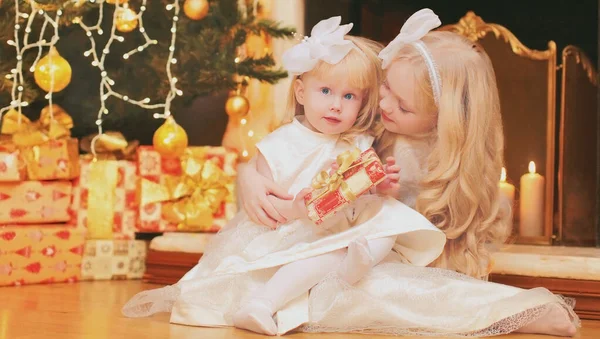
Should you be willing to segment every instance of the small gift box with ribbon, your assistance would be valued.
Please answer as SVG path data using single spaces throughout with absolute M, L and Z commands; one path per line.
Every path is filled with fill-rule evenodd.
M 80 228 L 87 228 L 87 239 L 134 239 L 138 212 L 138 202 L 137 191 L 138 180 L 136 162 L 121 160 L 91 160 L 80 158 L 81 176 L 74 181 L 71 210 L 72 218 L 70 223 L 75 224 Z
M 111 131 L 107 131 L 99 136 L 96 134 L 89 135 L 81 139 L 80 143 L 80 147 L 83 152 L 88 154 L 83 155 L 82 158 L 92 160 L 90 159 L 105 160 L 135 160 L 136 152 L 139 143 L 137 140 L 129 141 L 119 132 Z
M 81 279 L 81 265 L 85 239 L 83 231 L 58 224 L 54 225 L 33 225 L 25 227 L 11 226 L 0 227 L 0 286 L 17 286 L 26 284 L 43 283 L 76 282 Z
M 22 182 L 0 183 L 0 225 L 5 224 L 33 224 L 66 222 L 70 220 L 69 206 L 71 202 L 72 188 L 72 183 L 69 181 L 20 181 Z
M 106 280 L 141 279 L 145 271 L 146 247 L 146 242 L 139 240 L 88 240 L 85 244 L 85 248 L 82 263 L 82 280 Z
M 337 170 L 323 171 L 318 174 L 313 180 L 312 185 L 313 191 L 306 195 L 304 200 L 308 210 L 308 216 L 315 224 L 319 225 L 339 211 L 347 206 L 359 196 L 383 181 L 386 175 L 381 161 L 373 149 L 371 148 L 362 153 L 357 147 L 355 149 L 344 152 L 337 157 L 336 162 L 338 167 Z
M 226 224 L 235 214 L 237 210 L 235 199 L 235 185 L 237 154 L 222 147 L 189 147 L 183 156 L 176 158 L 164 158 L 150 147 L 140 146 L 138 150 L 138 170 L 141 178 L 140 187 L 140 203 L 138 232 L 145 232 L 184 231 L 189 232 L 216 232 Z
M 26 117 L 15 110 L 9 110 L 4 116 L 0 133 L 4 135 L 0 141 L 0 181 L 43 180 L 50 180 L 73 179 L 79 175 L 78 155 L 79 157 L 78 141 L 70 136 L 70 130 L 73 126 L 73 122 L 70 116 L 57 105 L 52 105 L 52 111 L 47 107 L 42 110 L 39 120 L 32 122 Z

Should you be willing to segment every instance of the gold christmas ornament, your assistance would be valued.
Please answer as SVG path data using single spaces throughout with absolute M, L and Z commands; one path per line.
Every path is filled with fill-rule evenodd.
M 240 119 L 247 115 L 250 109 L 250 104 L 247 98 L 240 94 L 236 94 L 229 97 L 226 102 L 225 109 L 227 114 L 232 118 Z
M 181 126 L 177 124 L 172 116 L 168 116 L 163 125 L 156 130 L 153 137 L 153 146 L 158 153 L 165 157 L 170 158 L 181 156 L 184 152 L 188 145 L 188 137 L 185 131 Z
M 187 17 L 193 20 L 200 20 L 204 18 L 208 14 L 209 8 L 209 4 L 207 0 L 185 0 L 183 7 L 184 12 Z
M 116 29 L 121 32 L 125 33 L 130 32 L 137 28 L 138 24 L 138 18 L 136 12 L 129 8 L 126 3 L 125 7 L 120 7 L 116 15 L 115 24 Z
M 51 48 L 47 55 L 38 61 L 34 73 L 35 83 L 46 92 L 50 92 L 51 88 L 53 92 L 58 92 L 64 89 L 71 82 L 72 70 L 70 64 L 59 54 L 55 47 L 51 47 Z
M 106 0 L 107 3 L 112 4 L 116 4 L 118 2 L 119 4 L 123 4 L 128 2 L 128 0 Z

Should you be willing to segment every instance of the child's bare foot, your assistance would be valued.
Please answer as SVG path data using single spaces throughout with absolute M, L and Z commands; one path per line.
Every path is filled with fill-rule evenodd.
M 367 274 L 371 267 L 373 259 L 370 253 L 369 246 L 365 238 L 360 238 L 349 243 L 347 254 L 340 266 L 337 273 L 344 280 L 350 284 L 354 284 Z
M 558 305 L 551 305 L 543 316 L 529 324 L 516 331 L 521 333 L 544 334 L 550 335 L 571 337 L 575 335 L 577 331 L 566 311 L 562 309 L 562 307 Z
M 240 309 L 233 317 L 234 326 L 241 329 L 245 329 L 254 332 L 269 335 L 277 335 L 277 326 L 272 316 L 272 312 L 267 305 L 259 301 L 252 301 Z

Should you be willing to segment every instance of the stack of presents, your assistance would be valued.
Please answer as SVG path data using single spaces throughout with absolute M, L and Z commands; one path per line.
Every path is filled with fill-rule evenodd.
M 236 213 L 235 186 L 237 154 L 222 147 L 189 147 L 183 156 L 164 158 L 150 146 L 139 146 L 134 142 L 128 142 L 118 133 L 106 133 L 98 137 L 78 140 L 69 136 L 73 123 L 71 117 L 56 105 L 50 118 L 48 106 L 37 121 L 32 121 L 12 110 L 3 116 L 0 138 L 0 286 L 11 286 L 28 284 L 71 282 L 83 280 L 141 279 L 145 272 L 149 246 L 143 234 L 177 233 L 214 234 Z M 85 152 L 90 150 L 94 144 L 94 154 Z

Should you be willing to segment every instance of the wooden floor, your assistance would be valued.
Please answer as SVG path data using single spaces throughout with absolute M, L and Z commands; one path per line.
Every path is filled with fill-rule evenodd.
M 191 327 L 169 324 L 167 314 L 158 315 L 150 318 L 130 319 L 123 317 L 120 313 L 120 308 L 132 295 L 141 290 L 158 287 L 137 281 L 109 281 L 107 282 L 82 282 L 74 284 L 37 285 L 18 287 L 0 287 L 0 339 L 51 339 L 55 338 L 66 339 L 115 339 L 122 338 L 131 339 L 152 338 L 192 339 L 260 338 L 264 336 L 230 328 L 214 329 Z M 584 321 L 583 326 L 576 338 L 589 339 L 600 339 L 600 322 Z M 287 335 L 293 339 L 305 339 L 320 338 L 329 339 L 356 338 L 368 338 L 364 335 L 332 334 L 298 334 Z M 496 338 L 509 339 L 551 338 L 547 336 L 527 335 L 509 335 Z M 382 335 L 376 338 L 387 338 Z

